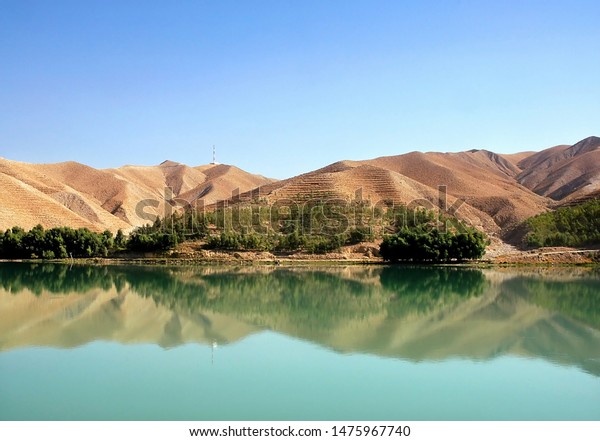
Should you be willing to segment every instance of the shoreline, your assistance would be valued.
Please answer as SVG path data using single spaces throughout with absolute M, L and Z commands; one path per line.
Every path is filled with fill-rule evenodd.
M 225 265 L 240 266 L 350 266 L 373 265 L 468 267 L 547 267 L 600 266 L 600 249 L 587 249 L 583 250 L 548 248 L 515 252 L 472 261 L 454 262 L 387 262 L 379 257 L 362 255 L 354 253 L 332 253 L 320 255 L 298 254 L 280 255 L 264 252 L 242 251 L 207 251 L 182 256 L 175 252 L 171 252 L 164 255 L 118 255 L 114 257 L 62 259 L 0 259 L 0 263 L 29 263 L 42 264 L 46 263 L 78 265 L 185 266 Z

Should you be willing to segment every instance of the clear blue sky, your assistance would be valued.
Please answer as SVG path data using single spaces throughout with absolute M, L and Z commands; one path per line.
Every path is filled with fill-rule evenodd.
M 279 179 L 304 172 L 343 159 L 363 159 L 412 151 L 455 151 L 481 147 L 500 152 L 540 149 L 562 143 L 572 143 L 591 135 L 600 135 L 600 1 L 457 1 L 245 0 L 117 1 L 107 0 L 0 0 L 0 157 L 29 162 L 79 161 L 96 167 L 112 167 L 127 164 L 158 164 L 166 158 L 196 166 L 211 161 L 211 145 L 216 144 L 219 161 Z

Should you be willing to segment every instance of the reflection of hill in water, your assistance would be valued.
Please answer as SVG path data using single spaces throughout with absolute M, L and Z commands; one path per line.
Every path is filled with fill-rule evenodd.
M 508 353 L 545 358 L 559 363 L 577 365 L 600 376 L 600 275 L 591 270 L 574 275 L 568 271 L 537 274 L 460 268 L 350 267 L 307 268 L 131 267 L 71 267 L 60 265 L 1 264 L 0 269 L 0 350 L 32 345 L 73 346 L 100 339 L 129 343 L 154 342 L 164 346 L 173 346 L 187 342 L 230 342 L 266 328 L 312 341 L 345 352 L 361 352 L 418 360 L 438 360 L 454 357 L 484 359 Z

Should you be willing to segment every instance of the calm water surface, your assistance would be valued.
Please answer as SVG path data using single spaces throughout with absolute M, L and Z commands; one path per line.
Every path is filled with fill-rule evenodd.
M 339 267 L 314 268 L 150 267 L 71 267 L 60 265 L 0 264 L 0 420 L 523 420 L 600 420 L 600 274 L 594 269 L 485 270 L 457 268 Z

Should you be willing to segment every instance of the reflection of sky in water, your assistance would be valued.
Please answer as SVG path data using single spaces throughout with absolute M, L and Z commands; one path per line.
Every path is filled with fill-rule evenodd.
M 166 350 L 154 345 L 127 346 L 110 343 L 96 343 L 69 350 L 37 348 L 13 351 L 0 355 L 1 393 L 0 416 L 4 419 L 81 419 L 278 420 L 297 419 L 316 420 L 523 419 L 600 419 L 600 381 L 576 368 L 559 366 L 545 361 L 513 357 L 502 357 L 484 362 L 456 359 L 439 362 L 413 362 L 360 354 L 342 355 L 312 344 L 266 331 L 228 346 L 187 345 Z
M 296 269 L 250 268 L 183 268 L 87 267 L 0 265 L 0 419 L 327 419 L 331 420 L 358 419 L 600 419 L 600 309 L 598 298 L 600 279 L 595 271 L 551 271 L 524 275 L 518 272 L 448 268 L 340 267 Z

